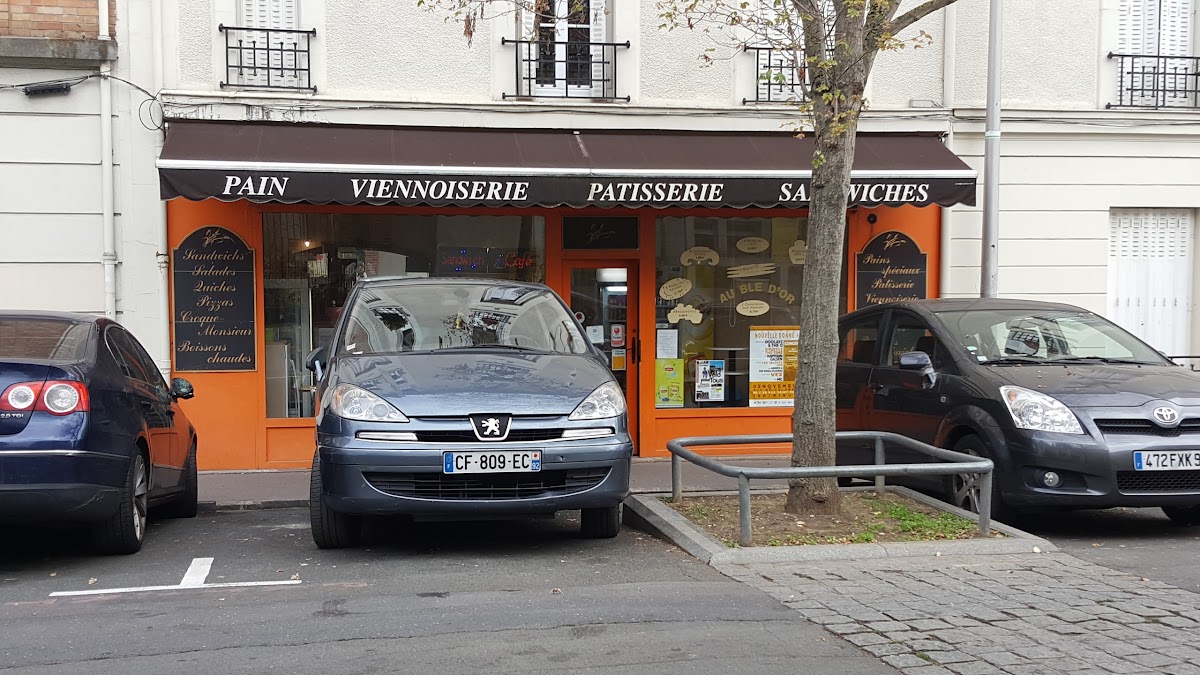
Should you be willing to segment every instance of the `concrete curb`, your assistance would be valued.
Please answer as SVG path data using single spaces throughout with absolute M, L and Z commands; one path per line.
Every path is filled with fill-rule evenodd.
M 308 507 L 308 499 L 296 499 L 294 500 L 254 500 L 223 502 L 207 501 L 199 501 L 198 506 L 198 513 L 210 513 L 232 511 L 256 510 Z
M 1002 539 L 984 539 L 862 544 L 730 548 L 702 530 L 661 500 L 670 493 L 632 495 L 625 502 L 625 522 L 670 541 L 697 558 L 711 565 L 774 562 L 800 562 L 814 560 L 854 560 L 905 557 L 1008 554 L 1058 551 L 1057 547 L 1047 540 L 1000 523 L 993 523 L 993 529 L 1009 536 Z M 906 488 L 889 485 L 888 490 L 930 506 L 978 523 L 978 516 Z M 847 491 L 870 491 L 871 487 L 856 488 Z M 709 494 L 736 494 L 736 492 L 710 493 Z

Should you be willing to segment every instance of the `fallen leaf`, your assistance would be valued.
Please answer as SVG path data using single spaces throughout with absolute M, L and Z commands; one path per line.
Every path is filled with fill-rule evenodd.
M 1033 552 L 1036 553 L 1040 553 L 1042 552 L 1040 548 L 1041 547 L 1034 546 L 1033 548 Z
M 299 573 L 296 573 L 291 576 L 291 580 L 300 580 L 300 576 Z
M 1093 547 L 1097 548 L 1102 546 L 1102 543 L 1093 543 L 1092 546 Z
M 1146 582 L 1150 581 L 1150 579 L 1145 577 L 1143 577 L 1140 579 L 1142 582 Z
M 551 594 L 562 594 L 562 590 L 558 588 L 554 588 L 551 590 Z
M 97 583 L 98 579 L 96 578 L 89 578 L 88 582 L 88 585 L 93 585 Z
M 51 572 L 49 576 L 53 577 L 57 576 L 57 572 Z

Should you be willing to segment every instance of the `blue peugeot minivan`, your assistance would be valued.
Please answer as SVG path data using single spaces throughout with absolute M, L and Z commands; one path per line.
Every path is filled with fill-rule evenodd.
M 330 344 L 313 351 L 306 363 L 318 378 L 317 446 L 311 475 L 310 512 L 314 541 L 322 548 L 350 546 L 358 541 L 364 515 L 403 515 L 418 519 L 482 519 L 580 510 L 582 535 L 597 538 L 617 536 L 620 525 L 620 505 L 628 494 L 632 449 L 624 396 L 607 365 L 561 299 L 545 285 L 481 279 L 384 278 L 360 281 L 348 298 Z

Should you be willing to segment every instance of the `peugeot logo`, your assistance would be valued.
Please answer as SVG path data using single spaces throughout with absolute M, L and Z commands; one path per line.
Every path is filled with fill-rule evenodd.
M 511 423 L 511 415 L 499 414 L 479 414 L 470 416 L 474 433 L 479 441 L 503 441 L 508 437 Z
M 1152 414 L 1155 420 L 1160 426 L 1169 427 L 1173 427 L 1178 425 L 1180 421 L 1179 413 L 1175 408 L 1164 406 L 1153 409 Z

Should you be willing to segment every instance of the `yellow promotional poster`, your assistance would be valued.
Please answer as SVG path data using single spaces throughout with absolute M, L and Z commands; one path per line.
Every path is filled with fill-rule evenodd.
M 660 359 L 655 360 L 656 367 L 655 374 L 655 402 L 657 408 L 671 408 L 684 407 L 684 368 L 685 360 L 680 358 L 670 359 Z
M 751 326 L 750 331 L 750 407 L 789 407 L 793 405 L 795 380 L 798 363 L 798 340 L 799 326 Z

